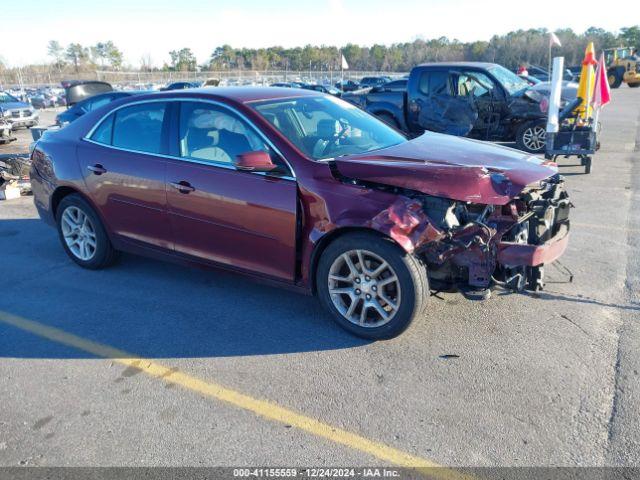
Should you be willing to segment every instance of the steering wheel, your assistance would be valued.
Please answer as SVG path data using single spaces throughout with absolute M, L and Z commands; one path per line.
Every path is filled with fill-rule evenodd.
M 323 155 L 327 155 L 336 149 L 340 144 L 341 140 L 345 139 L 350 132 L 351 127 L 348 121 L 343 118 L 337 120 L 340 127 L 340 132 L 330 141 L 328 143 L 323 150 Z

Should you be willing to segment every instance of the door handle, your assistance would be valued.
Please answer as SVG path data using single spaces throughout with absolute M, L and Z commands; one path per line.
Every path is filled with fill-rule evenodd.
M 178 182 L 170 182 L 170 185 L 182 193 L 186 194 L 195 190 L 195 188 L 185 181 L 182 181 Z
M 92 166 L 87 166 L 87 169 L 91 171 L 96 175 L 100 175 L 107 172 L 107 170 L 100 164 L 96 164 Z

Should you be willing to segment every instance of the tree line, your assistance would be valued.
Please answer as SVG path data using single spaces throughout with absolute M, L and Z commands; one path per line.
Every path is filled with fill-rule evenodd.
M 487 41 L 462 42 L 444 37 L 433 39 L 416 39 L 411 42 L 366 46 L 349 43 L 340 49 L 335 46 L 311 46 L 285 48 L 277 46 L 253 49 L 223 45 L 215 48 L 209 57 L 200 62 L 189 47 L 169 51 L 169 61 L 160 67 L 152 65 L 151 58 L 147 55 L 139 59 L 139 67 L 124 64 L 123 53 L 112 41 L 99 42 L 90 46 L 74 43 L 64 46 L 54 39 L 48 43 L 47 53 L 51 60 L 50 65 L 35 65 L 23 67 L 22 72 L 37 71 L 52 67 L 62 73 L 79 73 L 93 71 L 99 68 L 117 70 L 173 71 L 262 70 L 289 70 L 296 71 L 315 70 L 340 70 L 341 52 L 352 70 L 369 71 L 407 71 L 417 64 L 435 61 L 485 61 L 498 63 L 512 69 L 522 64 L 547 65 L 548 59 L 549 31 L 545 29 L 515 30 L 504 35 L 496 35 Z M 554 47 L 553 54 L 565 56 L 565 65 L 575 65 L 581 62 L 587 42 L 594 42 L 597 50 L 620 46 L 640 47 L 640 25 L 635 25 L 613 32 L 592 26 L 581 34 L 568 29 L 554 31 L 561 41 L 562 47 Z M 0 61 L 0 73 L 4 67 Z
M 351 69 L 365 71 L 407 71 L 417 64 L 436 61 L 485 61 L 498 63 L 510 68 L 515 68 L 521 64 L 548 65 L 549 30 L 544 29 L 515 30 L 504 35 L 497 35 L 487 41 L 462 42 L 444 37 L 429 40 L 419 39 L 409 42 L 386 45 L 361 46 L 349 43 L 341 49 Z M 258 49 L 236 48 L 225 45 L 215 49 L 203 68 L 209 70 L 242 69 L 263 70 L 270 69 L 303 71 L 309 69 L 317 70 L 340 69 L 340 52 L 336 46 L 310 46 L 291 48 L 273 47 Z M 640 47 L 640 26 L 631 26 L 614 33 L 594 26 L 582 33 L 577 33 L 570 29 L 559 30 L 555 32 L 562 43 L 562 47 L 554 47 L 552 54 L 565 56 L 565 65 L 575 65 L 582 61 L 587 43 L 593 42 L 598 50 L 620 46 Z M 190 56 L 191 63 L 183 61 L 165 67 L 182 69 L 195 63 L 195 58 Z
M 48 56 L 52 59 L 54 66 L 61 70 L 70 65 L 77 74 L 82 69 L 108 66 L 114 69 L 120 69 L 123 64 L 123 54 L 117 46 L 111 41 L 99 42 L 92 46 L 86 47 L 78 43 L 72 43 L 64 48 L 57 40 L 52 40 L 48 43 L 47 50 Z

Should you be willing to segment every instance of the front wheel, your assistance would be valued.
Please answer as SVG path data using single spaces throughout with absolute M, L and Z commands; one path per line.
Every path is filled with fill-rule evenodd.
M 545 123 L 542 121 L 534 121 L 525 123 L 518 128 L 516 135 L 516 141 L 517 145 L 520 149 L 530 153 L 543 153 L 546 145 L 546 134 Z
M 416 257 L 407 253 L 389 239 L 363 232 L 342 236 L 328 246 L 320 259 L 316 275 L 317 289 L 320 300 L 331 313 L 338 324 L 359 337 L 376 340 L 393 338 L 403 332 L 422 312 L 429 297 L 429 288 L 425 269 Z

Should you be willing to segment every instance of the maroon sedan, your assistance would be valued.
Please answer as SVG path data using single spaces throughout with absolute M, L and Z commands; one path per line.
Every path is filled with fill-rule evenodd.
M 339 324 L 359 336 L 378 339 L 397 336 L 423 311 L 432 291 L 457 290 L 472 299 L 488 298 L 492 285 L 501 284 L 514 290 L 542 288 L 543 266 L 557 259 L 567 247 L 570 203 L 555 164 L 510 149 L 430 132 L 412 141 L 370 115 L 334 97 L 305 90 L 270 88 L 218 88 L 157 93 L 126 98 L 87 114 L 70 125 L 41 139 L 33 152 L 31 178 L 37 208 L 42 218 L 56 227 L 63 247 L 72 260 L 84 268 L 97 269 L 110 265 L 118 250 L 226 268 L 317 295 Z

